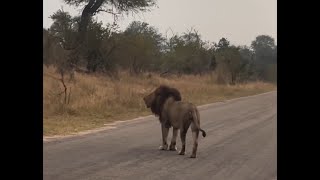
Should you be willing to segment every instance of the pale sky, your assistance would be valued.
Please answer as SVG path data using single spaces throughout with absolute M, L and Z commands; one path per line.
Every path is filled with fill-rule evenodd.
M 202 35 L 202 39 L 212 42 L 217 42 L 223 37 L 227 38 L 232 44 L 239 45 L 250 45 L 257 35 L 270 35 L 277 41 L 277 0 L 197 0 L 157 0 L 157 7 L 154 7 L 151 12 L 141 13 L 133 15 L 125 16 L 119 19 L 118 23 L 120 26 L 121 30 L 125 29 L 129 23 L 135 20 L 146 22 L 155 27 L 165 36 L 166 31 L 169 38 L 172 34 L 170 28 L 172 29 L 174 33 L 182 34 L 192 27 L 197 30 Z M 62 0 L 43 0 L 43 26 L 48 29 L 52 23 L 52 22 L 49 16 L 62 7 L 66 11 L 73 15 L 81 15 L 81 8 L 76 9 L 75 7 L 65 5 Z M 98 14 L 98 20 L 103 22 L 104 24 L 113 22 L 112 15 L 105 13 Z

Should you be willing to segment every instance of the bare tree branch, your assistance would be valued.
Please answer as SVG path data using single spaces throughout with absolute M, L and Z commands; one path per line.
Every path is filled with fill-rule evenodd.
M 64 75 L 65 74 L 61 73 L 61 79 L 60 80 L 64 87 L 64 95 L 65 93 L 64 104 L 68 103 L 67 102 L 67 88 L 64 81 Z
M 115 15 L 120 15 L 121 13 L 114 12 L 112 9 L 104 10 L 106 9 L 99 9 L 93 14 L 96 14 L 100 12 L 104 12 L 117 16 Z

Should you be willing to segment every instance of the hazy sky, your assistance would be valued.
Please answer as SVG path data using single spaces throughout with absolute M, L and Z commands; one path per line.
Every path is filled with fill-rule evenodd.
M 164 35 L 168 31 L 168 38 L 172 35 L 171 31 L 167 30 L 170 28 L 176 33 L 182 34 L 192 27 L 196 29 L 202 35 L 202 39 L 212 42 L 218 42 L 221 37 L 226 37 L 232 44 L 239 45 L 250 45 L 257 35 L 265 34 L 277 39 L 277 0 L 197 0 L 158 0 L 157 3 L 158 7 L 153 8 L 152 12 L 141 13 L 134 15 L 125 16 L 119 19 L 120 29 L 124 29 L 128 24 L 134 20 L 142 21 L 146 22 L 155 27 Z M 62 0 L 44 0 L 43 11 L 43 25 L 46 29 L 53 23 L 49 17 L 49 16 L 62 7 L 72 15 L 78 15 L 81 13 L 81 9 L 65 5 Z M 98 16 L 98 20 L 104 23 L 113 22 L 113 19 L 111 15 L 106 13 L 102 13 Z

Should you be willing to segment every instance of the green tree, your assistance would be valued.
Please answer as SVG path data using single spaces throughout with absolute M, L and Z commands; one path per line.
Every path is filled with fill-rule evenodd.
M 201 74 L 210 70 L 211 64 L 213 57 L 208 46 L 208 43 L 203 41 L 197 31 L 192 29 L 180 36 L 176 35 L 173 36 L 168 40 L 167 45 L 163 67 L 168 71 L 180 73 L 188 73 Z
M 118 15 L 125 13 L 133 12 L 135 13 L 141 11 L 147 11 L 151 7 L 155 5 L 155 0 L 125 0 L 127 1 L 119 0 L 64 0 L 65 3 L 76 7 L 83 7 L 82 13 L 77 19 L 75 36 L 70 43 L 67 41 L 66 45 L 63 46 L 66 51 L 66 55 L 67 57 L 64 63 L 66 65 L 60 66 L 59 70 L 64 72 L 69 71 L 76 67 L 81 59 L 81 56 L 86 56 L 87 54 L 83 54 L 83 50 L 86 42 L 86 36 L 90 22 L 93 16 L 100 12 L 104 12 L 108 13 L 113 14 L 116 20 Z M 66 21 L 65 24 L 73 24 L 69 21 Z M 64 19 L 70 19 L 68 16 Z M 95 60 L 96 58 L 94 55 L 93 57 Z M 96 55 L 98 53 L 93 53 Z M 62 40 L 65 41 L 65 39 Z
M 241 46 L 240 45 L 239 50 L 241 57 L 241 68 L 239 78 L 240 82 L 241 81 L 253 80 L 255 78 L 256 72 L 256 67 L 254 61 L 254 53 L 249 47 L 245 46 Z
M 62 74 L 72 69 L 72 64 L 77 60 L 78 56 L 71 54 L 72 56 L 69 55 L 67 51 L 63 51 L 63 50 L 70 49 L 73 45 L 76 39 L 77 18 L 72 17 L 69 13 L 62 10 L 59 10 L 54 13 L 49 17 L 53 20 L 53 24 L 50 26 L 49 31 L 49 36 L 55 39 L 53 40 L 55 41 L 51 41 L 53 46 L 54 47 L 56 52 L 55 56 L 56 56 L 58 60 L 54 61 L 55 66 L 57 66 L 57 70 Z M 69 59 L 69 61 L 66 60 Z
M 66 61 L 70 56 L 68 57 L 66 52 L 59 52 L 64 55 L 62 56 L 60 62 L 55 64 L 58 68 L 59 71 L 64 71 L 68 69 L 73 68 L 73 66 L 69 66 L 77 63 L 78 66 L 85 66 L 88 72 L 95 72 L 98 70 L 102 71 L 105 70 L 110 70 L 111 67 L 108 58 L 113 49 L 115 44 L 111 41 L 113 32 L 117 30 L 115 25 L 108 24 L 104 28 L 102 22 L 98 22 L 92 18 L 91 19 L 88 24 L 88 30 L 85 35 L 84 40 L 84 44 L 81 48 L 81 54 L 83 58 L 80 59 L 79 54 L 73 54 L 74 61 Z M 63 10 L 59 10 L 51 16 L 53 23 L 49 30 L 49 37 L 53 37 L 55 39 L 55 43 L 63 49 L 67 49 L 72 46 L 72 45 L 76 39 L 77 30 L 80 17 L 74 17 L 70 16 L 68 12 L 64 12 Z
M 115 51 L 113 57 L 117 61 L 119 65 L 125 68 L 129 68 L 131 73 L 138 74 L 144 71 L 152 69 L 154 70 L 156 69 L 156 65 L 159 61 L 161 54 L 161 50 L 163 47 L 164 39 L 158 31 L 154 27 L 150 26 L 146 23 L 138 22 L 139 21 L 134 21 L 127 27 L 125 31 L 117 35 L 117 46 Z
M 225 38 L 220 38 L 219 43 L 215 45 L 216 49 L 215 55 L 217 59 L 218 67 L 218 75 L 219 81 L 228 82 L 233 85 L 235 84 L 238 79 L 240 74 L 243 67 L 242 58 L 240 52 L 240 47 L 237 47 L 229 44 L 231 43 Z
M 52 49 L 51 45 L 53 44 L 52 42 L 52 38 L 50 38 L 48 30 L 44 29 L 43 30 L 43 63 L 48 66 L 49 65 L 53 62 L 50 62 L 50 58 L 52 55 L 50 53 L 51 47 Z
M 91 17 L 100 12 L 104 12 L 112 14 L 115 16 L 125 13 L 133 12 L 146 11 L 151 7 L 155 5 L 155 0 L 100 0 L 64 0 L 65 3 L 76 7 L 84 7 L 81 14 L 79 23 L 78 28 L 78 33 L 77 40 L 75 45 L 80 44 L 84 41 L 84 37 L 86 33 Z
M 256 57 L 257 62 L 261 63 L 266 64 L 274 63 L 274 52 L 276 48 L 274 39 L 271 37 L 267 35 L 260 35 L 256 37 L 256 38 L 252 43 L 251 45 Z
M 112 69 L 112 65 L 111 65 L 109 56 L 113 51 L 115 47 L 116 46 L 112 36 L 114 32 L 114 28 L 115 28 L 113 25 L 109 24 L 105 27 L 103 27 L 102 22 L 96 22 L 98 21 L 92 19 L 89 24 L 88 27 L 88 31 L 87 31 L 85 40 L 86 42 L 84 47 L 85 56 L 87 63 L 87 68 L 89 72 L 104 71 L 109 71 Z
M 228 48 L 230 44 L 230 42 L 226 39 L 228 38 L 224 38 L 224 37 L 220 39 L 218 43 L 218 44 L 215 45 L 217 49 L 221 49 Z
M 264 80 L 266 80 L 270 81 L 275 80 L 276 76 L 272 75 L 271 77 L 269 72 L 276 72 L 275 70 L 271 70 L 268 68 L 273 68 L 277 67 L 273 65 L 277 63 L 277 48 L 273 37 L 266 35 L 260 35 L 256 37 L 256 39 L 252 42 L 251 46 L 254 52 L 255 56 L 255 61 L 257 65 L 258 76 Z
M 49 27 L 50 35 L 57 39 L 63 48 L 67 49 L 71 47 L 72 47 L 73 44 L 75 40 L 76 34 L 76 28 L 77 28 L 76 24 L 77 18 L 73 18 L 69 13 L 62 10 L 59 10 L 54 13 L 49 17 L 53 20 L 53 24 Z

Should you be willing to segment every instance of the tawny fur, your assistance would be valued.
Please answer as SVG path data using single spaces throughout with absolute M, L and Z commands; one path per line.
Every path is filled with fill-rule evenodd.
M 176 143 L 177 133 L 180 129 L 180 136 L 182 144 L 182 148 L 178 155 L 185 155 L 185 143 L 186 135 L 190 125 L 191 125 L 192 134 L 193 140 L 193 148 L 192 153 L 190 157 L 195 159 L 197 151 L 199 130 L 204 138 L 206 136 L 206 132 L 200 128 L 200 115 L 198 110 L 196 106 L 191 103 L 187 102 L 183 102 L 181 96 L 180 92 L 176 89 L 165 85 L 161 85 L 154 91 L 145 97 L 143 99 L 147 107 L 151 109 L 154 114 L 159 117 L 159 120 L 161 124 L 162 135 L 163 143 L 160 147 L 161 150 L 166 150 L 168 147 L 167 140 L 169 128 L 173 126 L 173 134 L 169 150 L 176 150 Z

